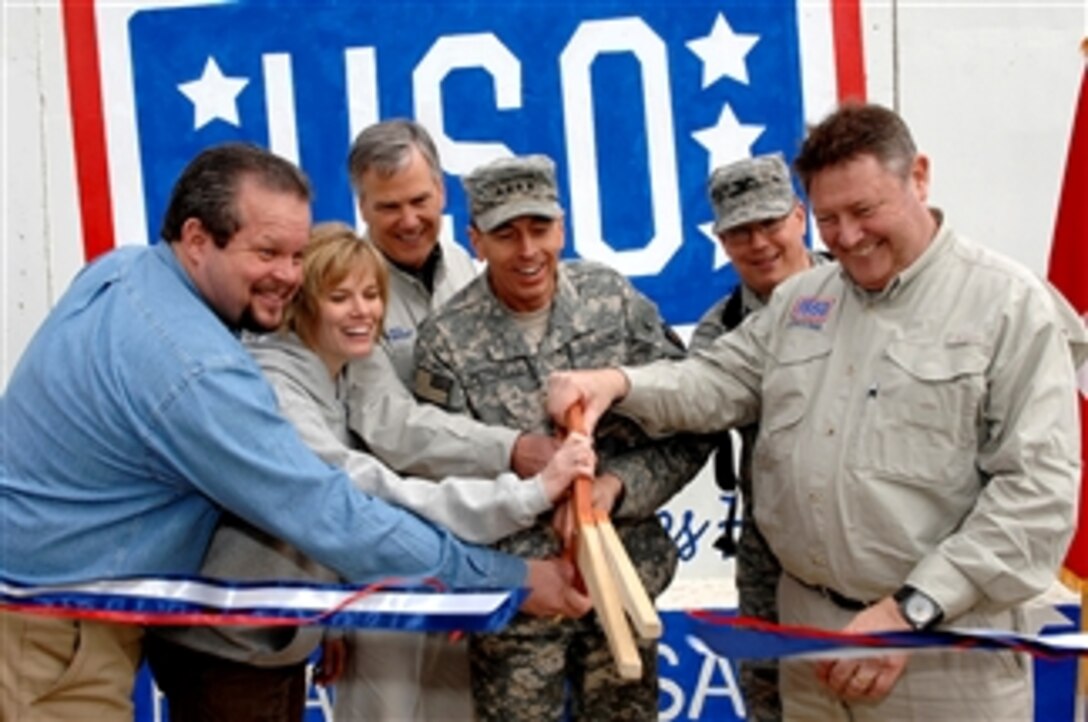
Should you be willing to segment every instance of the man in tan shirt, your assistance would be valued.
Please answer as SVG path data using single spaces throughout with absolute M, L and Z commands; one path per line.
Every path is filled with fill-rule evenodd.
M 1050 586 L 1072 531 L 1080 458 L 1074 367 L 1088 350 L 1085 326 L 1052 288 L 1018 265 L 958 235 L 928 203 L 929 167 L 898 115 L 880 106 L 849 104 L 812 129 L 796 162 L 823 240 L 842 267 L 820 266 L 779 284 L 765 310 L 686 361 L 552 375 L 549 404 L 554 415 L 581 400 L 590 424 L 613 403 L 652 433 L 707 432 L 758 421 L 761 429 L 753 460 L 756 520 L 783 567 L 777 598 L 782 622 L 858 632 L 933 628 L 939 624 L 1019 629 L 1023 622 L 1022 603 Z M 1033 707 L 1030 663 L 1015 652 L 947 652 L 783 663 L 781 684 L 786 718 L 830 720 L 947 719 L 1031 719 Z

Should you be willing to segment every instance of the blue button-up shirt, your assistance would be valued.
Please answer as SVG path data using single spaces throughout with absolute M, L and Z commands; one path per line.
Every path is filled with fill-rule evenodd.
M 322 462 L 300 441 L 292 425 L 279 415 L 274 393 L 243 346 L 206 304 L 166 243 L 146 248 L 120 248 L 84 269 L 32 339 L 0 400 L 0 575 L 28 583 L 55 583 L 106 577 L 197 572 L 221 510 L 227 510 L 293 545 L 353 581 L 363 583 L 389 577 L 434 577 L 452 587 L 520 586 L 525 580 L 525 563 L 518 558 L 467 545 L 406 511 L 357 491 L 343 472 Z

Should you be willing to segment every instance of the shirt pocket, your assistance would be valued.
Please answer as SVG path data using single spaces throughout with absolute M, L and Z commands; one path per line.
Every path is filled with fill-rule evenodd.
M 567 341 L 567 364 L 569 368 L 593 368 L 628 363 L 628 339 L 624 329 L 615 325 L 603 325 L 586 330 Z
M 463 375 L 466 402 L 474 417 L 486 423 L 503 425 L 524 430 L 540 430 L 548 428 L 546 410 L 546 389 L 528 359 L 523 356 L 470 365 Z
M 790 490 L 790 480 L 805 430 L 804 421 L 809 415 L 817 385 L 824 374 L 831 352 L 831 344 L 820 339 L 806 339 L 807 343 L 796 343 L 778 350 L 765 375 L 763 382 L 761 414 L 757 439 L 752 456 L 752 474 L 757 480 L 754 490 L 759 505 L 769 508 L 778 503 L 781 496 Z
M 989 358 L 982 344 L 952 344 L 936 341 L 897 341 L 890 343 L 879 365 L 878 382 L 870 392 L 861 442 L 854 447 L 855 463 L 862 479 L 868 479 L 895 508 L 928 517 L 944 531 L 970 509 L 978 493 L 980 483 L 976 462 L 982 406 L 986 388 L 985 373 Z
M 856 412 L 857 434 L 846 450 L 841 490 L 837 495 L 847 531 L 857 538 L 881 540 L 865 552 L 870 568 L 885 570 L 890 578 L 900 578 L 922 557 L 953 532 L 974 505 L 982 483 L 976 468 L 979 411 L 983 400 L 988 357 L 982 344 L 952 344 L 939 340 L 893 340 L 871 367 L 874 375 Z
M 760 430 L 764 437 L 778 435 L 797 426 L 807 413 L 819 379 L 823 376 L 831 351 L 831 344 L 821 338 L 818 342 L 811 339 L 787 345 L 773 354 L 773 362 L 768 367 L 763 378 Z M 779 449 L 785 457 L 791 455 L 788 450 Z
M 977 449 L 981 407 L 986 387 L 985 373 L 990 358 L 980 344 L 951 344 L 898 341 L 890 344 L 886 353 L 886 370 L 876 390 L 879 414 L 876 422 L 893 430 L 897 427 L 910 445 L 919 446 L 944 455 L 963 456 L 963 452 Z M 940 467 L 930 463 L 929 468 L 938 474 Z M 970 464 L 975 463 L 971 453 Z M 918 467 L 918 458 L 912 464 Z

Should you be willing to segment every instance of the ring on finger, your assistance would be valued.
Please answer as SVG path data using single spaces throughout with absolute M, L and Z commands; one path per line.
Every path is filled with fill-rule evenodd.
M 858 690 L 865 690 L 869 688 L 875 679 L 875 676 L 864 675 L 860 672 L 856 672 L 851 681 L 851 686 Z

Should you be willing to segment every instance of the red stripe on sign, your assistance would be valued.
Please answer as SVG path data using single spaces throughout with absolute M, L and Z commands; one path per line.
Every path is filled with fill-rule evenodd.
M 99 61 L 94 0 L 63 0 L 62 7 L 76 169 L 83 234 L 85 260 L 90 261 L 114 247 L 114 236 Z
M 865 74 L 860 0 L 831 0 L 832 16 L 832 30 L 836 63 L 836 76 L 839 102 L 852 101 L 864 102 L 866 98 Z

